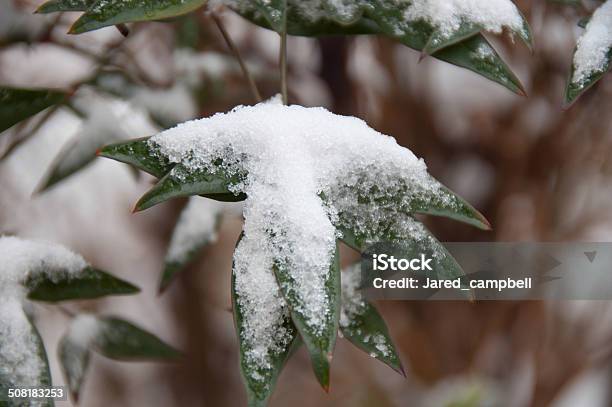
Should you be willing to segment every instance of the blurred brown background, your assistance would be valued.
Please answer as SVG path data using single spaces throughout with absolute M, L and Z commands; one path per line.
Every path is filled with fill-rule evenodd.
M 386 39 L 378 37 L 289 39 L 289 82 L 291 103 L 325 106 L 334 112 L 358 116 L 424 158 L 432 174 L 482 211 L 495 228 L 487 233 L 446 220 L 428 218 L 426 222 L 441 241 L 610 241 L 612 237 L 612 119 L 612 80 L 604 79 L 567 111 L 561 109 L 563 92 L 583 10 L 539 0 L 516 2 L 532 26 L 536 44 L 533 56 L 521 43 L 513 44 L 506 38 L 489 37 L 523 82 L 529 96 L 519 97 L 481 77 L 430 58 L 418 63 L 419 53 Z M 60 111 L 0 164 L 0 232 L 61 242 L 81 253 L 91 262 L 143 287 L 141 296 L 75 304 L 71 308 L 118 314 L 134 321 L 186 352 L 186 357 L 177 364 L 119 363 L 95 356 L 84 390 L 82 406 L 241 406 L 247 401 L 238 372 L 238 351 L 229 304 L 231 255 L 242 222 L 234 209 L 225 216 L 220 237 L 160 298 L 156 294 L 156 284 L 168 238 L 183 202 L 170 203 L 133 216 L 130 207 L 149 186 L 151 179 L 134 180 L 122 164 L 101 160 L 45 194 L 31 198 L 31 192 L 62 144 L 76 131 L 78 119 L 66 111 Z M 331 393 L 325 395 L 313 377 L 305 350 L 298 352 L 285 369 L 272 399 L 271 406 L 612 406 L 612 314 L 608 302 L 387 302 L 379 304 L 408 372 L 405 379 L 340 339 L 333 364 Z M 172 23 L 134 24 L 126 41 L 112 28 L 75 37 L 64 35 L 76 14 L 42 16 L 30 14 L 40 2 L 0 0 L 0 82 L 4 85 L 70 87 L 89 75 L 104 54 L 110 57 L 106 70 L 125 70 L 161 98 L 170 97 L 179 70 L 195 70 L 198 80 L 194 91 L 198 118 L 252 101 L 247 87 L 212 20 L 201 12 Z M 276 94 L 278 37 L 228 12 L 222 18 L 252 70 L 265 98 Z M 40 308 L 38 320 L 50 354 L 55 383 L 63 383 L 54 355 L 56 343 L 68 322 L 52 308 Z M 189 45 L 186 52 L 204 57 L 196 68 L 175 57 L 180 45 Z M 346 251 L 345 264 L 355 257 Z

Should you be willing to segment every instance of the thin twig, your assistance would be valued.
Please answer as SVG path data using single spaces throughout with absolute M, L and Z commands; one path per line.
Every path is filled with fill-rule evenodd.
M 223 37 L 228 47 L 234 56 L 237 60 L 239 64 L 243 74 L 249 85 L 253 97 L 257 103 L 262 101 L 261 95 L 253 78 L 249 71 L 236 46 L 226 30 L 219 16 L 214 13 L 211 13 L 211 16 Z
M 51 106 L 44 114 L 32 129 L 32 130 L 23 135 L 19 135 L 15 140 L 11 142 L 8 146 L 0 155 L 0 160 L 2 160 L 9 156 L 13 151 L 32 136 L 37 133 L 48 120 L 55 112 L 59 108 L 60 104 L 56 104 L 58 105 Z
M 286 32 L 282 32 L 281 35 L 280 63 L 280 68 L 281 90 L 283 104 L 287 105 L 288 103 L 287 75 L 287 37 Z
M 279 57 L 281 89 L 282 99 L 284 105 L 288 104 L 287 72 L 287 36 L 286 17 L 285 15 L 282 32 L 280 34 L 281 38 L 280 49 L 280 53 Z

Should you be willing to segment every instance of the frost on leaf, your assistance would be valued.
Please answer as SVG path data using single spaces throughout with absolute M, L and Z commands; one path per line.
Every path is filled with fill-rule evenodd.
M 43 278 L 54 280 L 69 278 L 83 270 L 88 265 L 83 258 L 60 246 L 43 243 L 26 241 L 12 237 L 0 237 L 0 386 L 4 386 L 6 382 L 14 386 L 42 386 L 41 380 L 47 375 L 46 359 L 42 357 L 40 339 L 24 311 L 23 307 L 28 291 L 25 285 L 28 280 Z
M 608 0 L 597 9 L 588 23 L 585 31 L 578 41 L 573 60 L 573 68 L 569 84 L 566 93 L 566 102 L 570 103 L 577 97 L 601 78 L 609 69 L 612 56 L 612 1 Z
M 342 272 L 342 305 L 339 324 L 342 335 L 356 346 L 371 356 L 382 361 L 400 373 L 404 374 L 402 366 L 390 337 L 386 326 L 382 318 L 377 311 L 363 296 L 360 291 L 361 275 L 359 263 L 347 269 Z

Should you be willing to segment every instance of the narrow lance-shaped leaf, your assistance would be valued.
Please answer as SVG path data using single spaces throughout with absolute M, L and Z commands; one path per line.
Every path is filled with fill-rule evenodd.
M 271 264 L 266 268 L 259 264 L 248 265 L 244 268 L 234 263 L 232 270 L 232 301 L 234 318 L 240 350 L 240 369 L 247 392 L 249 407 L 262 407 L 266 406 L 283 367 L 293 351 L 300 343 L 298 332 L 291 319 L 288 308 L 276 283 Z M 244 250 L 251 250 L 258 242 L 249 241 L 241 235 L 236 248 L 236 256 Z
M 372 224 L 369 228 L 356 229 L 350 226 L 350 222 L 345 222 L 341 220 L 337 227 L 342 235 L 342 241 L 350 247 L 362 253 L 369 249 L 374 245 L 383 244 L 382 249 L 393 250 L 396 257 L 408 259 L 417 258 L 422 255 L 431 260 L 432 273 L 427 272 L 428 277 L 440 279 L 452 280 L 466 276 L 465 272 L 443 245 L 419 222 L 407 215 L 403 217 L 387 218 L 389 222 L 382 222 L 378 224 Z M 472 292 L 461 290 L 462 295 L 472 298 Z M 424 290 L 423 294 L 427 294 Z
M 410 6 L 409 2 L 399 4 L 393 1 L 384 0 L 368 1 L 356 1 L 350 4 L 339 4 L 326 1 L 313 2 L 303 6 L 301 2 L 289 0 L 287 18 L 287 32 L 292 35 L 318 36 L 325 35 L 384 34 L 416 50 L 433 53 L 434 57 L 475 72 L 506 87 L 515 93 L 524 94 L 524 90 L 520 82 L 484 37 L 475 31 L 474 25 L 465 27 L 444 43 L 435 44 L 437 28 L 422 19 L 412 20 L 407 18 L 406 7 Z M 261 26 L 276 29 L 255 8 L 243 2 L 233 8 L 246 18 Z M 532 37 L 527 22 L 522 17 L 523 27 L 514 31 L 531 47 Z
M 491 230 L 490 224 L 484 216 L 462 198 L 444 186 L 440 184 L 432 178 L 432 182 L 436 182 L 438 184 L 438 188 L 434 190 L 428 190 L 415 194 L 406 208 L 402 209 L 409 214 L 417 213 L 445 217 L 471 225 L 484 230 Z
M 222 210 L 222 205 L 214 201 L 208 199 L 197 197 L 191 197 L 183 210 L 173 231 L 164 263 L 164 269 L 161 277 L 159 290 L 162 291 L 166 289 L 176 274 L 182 270 L 195 258 L 202 248 L 215 241 L 221 218 Z
M 135 207 L 135 211 L 141 211 L 171 199 L 199 195 L 221 201 L 230 202 L 241 201 L 245 199 L 244 194 L 235 195 L 228 190 L 233 180 L 223 176 L 221 168 L 215 173 L 207 173 L 203 171 L 192 172 L 187 169 L 181 164 L 178 164 L 139 200 Z
M 388 330 L 384 321 L 376 309 L 365 299 L 360 291 L 361 280 L 360 265 L 358 264 L 345 270 L 341 273 L 342 289 L 342 305 L 340 317 L 340 328 L 343 336 L 356 346 L 371 356 L 383 362 L 404 376 L 405 374 L 394 345 L 389 335 Z
M 129 322 L 119 318 L 113 317 L 98 317 L 99 329 L 93 341 L 94 350 L 111 359 L 124 360 L 148 360 L 152 359 L 159 360 L 172 359 L 182 356 L 180 352 L 160 339 L 156 336 L 137 326 Z
M 47 108 L 63 101 L 65 94 L 59 91 L 47 90 L 35 90 L 7 88 L 0 88 L 0 133 L 23 120 L 29 118 Z
M 100 149 L 97 153 L 98 156 L 108 158 L 134 166 L 134 167 L 152 175 L 157 178 L 161 178 L 165 175 L 170 172 L 174 165 L 169 162 L 168 159 L 162 156 L 149 141 L 150 137 L 146 137 L 108 145 Z
M 89 343 L 82 343 L 89 339 L 89 332 L 76 332 L 80 327 L 73 321 L 69 334 L 62 337 L 58 345 L 58 356 L 61 368 L 70 392 L 71 396 L 75 403 L 79 400 L 81 388 L 88 370 L 90 358 L 90 354 Z M 83 317 L 77 317 L 76 321 L 80 320 Z
M 10 312 L 10 315 L 0 315 L 0 395 L 2 402 L 2 406 L 11 407 L 19 407 L 35 403 L 24 399 L 8 399 L 8 389 L 22 387 L 38 387 L 43 388 L 52 386 L 52 382 L 47 355 L 42 339 L 34 323 L 32 316 L 21 308 L 20 301 L 6 297 L 0 307 L 0 311 L 4 313 Z M 36 406 L 47 407 L 54 407 L 53 399 L 36 400 Z
M 324 287 L 325 293 L 308 293 L 302 292 L 290 270 L 281 264 L 275 264 L 274 270 L 278 283 L 291 311 L 291 317 L 299 333 L 309 352 L 315 375 L 326 392 L 329 388 L 329 372 L 337 335 L 341 300 L 340 293 L 340 274 L 338 246 L 331 261 L 329 273 L 325 277 Z M 325 313 L 322 317 L 322 321 L 311 321 L 306 313 L 312 303 L 317 301 L 326 301 Z
M 47 14 L 47 13 L 60 12 L 85 11 L 94 4 L 98 0 L 51 0 L 42 4 L 36 11 L 36 13 Z
M 206 0 L 161 0 L 157 1 L 145 0 L 99 0 L 92 6 L 74 23 L 69 32 L 72 34 L 78 34 L 118 24 L 141 21 L 161 20 L 185 14 L 195 10 L 204 4 Z
M 585 33 L 579 38 L 576 49 L 574 53 L 571 73 L 565 91 L 565 104 L 568 106 L 603 77 L 609 71 L 612 61 L 612 35 L 609 34 L 609 27 L 612 26 L 612 2 L 606 0 L 593 14 L 591 18 L 586 25 Z
M 58 349 L 61 366 L 74 401 L 78 401 L 81 388 L 87 372 L 92 351 L 96 351 L 109 358 L 124 360 L 143 360 L 147 359 L 158 360 L 177 358 L 181 354 L 154 335 L 122 319 L 111 317 L 99 317 L 89 314 L 81 314 L 74 318 L 67 333 L 60 341 Z
M 53 302 L 82 299 L 91 299 L 111 295 L 125 295 L 139 293 L 139 288 L 106 272 L 98 270 L 88 266 L 79 272 L 68 274 L 55 273 L 51 274 L 42 274 L 33 276 L 26 280 L 24 284 L 27 289 L 29 299 L 38 301 Z

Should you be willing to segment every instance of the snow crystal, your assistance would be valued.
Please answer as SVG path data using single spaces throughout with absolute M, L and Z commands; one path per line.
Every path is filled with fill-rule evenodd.
M 272 339 L 272 326 L 279 326 L 287 311 L 272 273 L 273 264 L 285 269 L 295 284 L 292 289 L 300 305 L 293 310 L 303 316 L 308 327 L 316 333 L 320 333 L 331 317 L 331 304 L 324 288 L 336 247 L 336 226 L 343 225 L 365 230 L 374 226 L 369 222 L 398 217 L 397 208 L 404 206 L 418 193 L 435 190 L 440 186 L 427 173 L 425 164 L 391 138 L 372 129 L 361 119 L 335 115 L 324 109 L 282 105 L 268 102 L 253 106 L 240 106 L 226 114 L 217 114 L 209 118 L 184 123 L 151 138 L 150 144 L 173 163 L 180 163 L 189 171 L 222 171 L 239 179 L 229 188 L 235 193 L 246 193 L 248 197 L 244 207 L 244 237 L 234 256 L 236 291 L 248 315 L 258 315 L 243 332 L 243 340 L 260 345 L 262 355 Z M 381 199 L 364 206 L 372 214 L 363 220 L 356 207 L 358 196 L 350 190 Z M 250 357 L 259 358 L 258 351 Z M 355 210 L 358 216 L 349 216 Z M 259 362 L 266 364 L 264 356 Z
M 22 308 L 26 292 L 22 284 L 26 279 L 44 274 L 52 280 L 61 276 L 79 272 L 88 265 L 83 258 L 60 246 L 41 242 L 26 241 L 13 237 L 0 237 L 0 376 L 5 375 L 13 379 L 14 383 L 20 386 L 38 386 L 38 378 L 44 368 L 39 358 L 32 356 L 37 354 L 37 342 L 27 317 Z
M 582 87 L 593 74 L 602 72 L 606 69 L 608 64 L 610 51 L 612 47 L 612 1 L 608 0 L 596 10 L 587 25 L 584 33 L 578 41 L 576 51 L 574 55 L 574 72 L 572 78 L 572 82 Z
M 181 262 L 185 261 L 195 247 L 211 242 L 216 241 L 216 224 L 223 207 L 221 203 L 211 200 L 198 197 L 192 197 L 183 211 L 180 216 L 171 239 L 166 260 L 169 262 Z
M 405 12 L 405 18 L 410 21 L 423 20 L 433 25 L 443 37 L 449 38 L 460 28 L 461 24 L 467 22 L 479 25 L 487 31 L 495 33 L 501 33 L 504 27 L 516 32 L 524 32 L 523 20 L 516 6 L 509 0 L 412 0 Z

